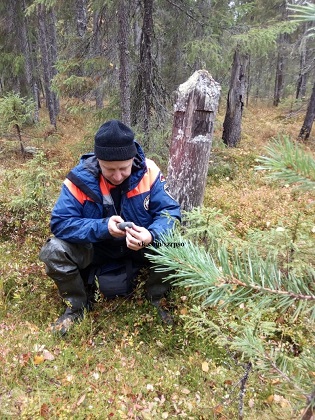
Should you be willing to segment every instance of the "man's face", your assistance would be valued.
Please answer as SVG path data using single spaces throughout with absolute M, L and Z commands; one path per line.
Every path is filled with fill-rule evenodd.
M 133 159 L 121 161 L 108 161 L 98 160 L 103 175 L 111 184 L 115 185 L 119 185 L 129 177 L 131 173 L 132 169 Z

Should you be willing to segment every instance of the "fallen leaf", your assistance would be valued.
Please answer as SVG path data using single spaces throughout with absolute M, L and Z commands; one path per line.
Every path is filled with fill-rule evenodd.
M 225 379 L 224 384 L 227 385 L 231 386 L 233 384 L 232 380 L 226 380 Z
M 265 403 L 271 404 L 272 403 L 274 399 L 274 395 L 271 395 L 267 397 L 265 401 L 267 402 Z
M 208 361 L 207 363 L 206 361 L 202 363 L 202 371 L 204 372 L 208 372 L 209 370 L 209 366 Z
M 181 390 L 182 393 L 188 395 L 190 392 L 191 391 L 186 388 L 185 388 Z
M 86 397 L 86 394 L 83 394 L 78 400 L 76 404 L 78 406 L 82 404 Z
M 102 373 L 103 373 L 107 370 L 106 369 L 105 365 L 104 365 L 100 363 L 97 365 L 97 369 Z
M 31 356 L 31 354 L 29 351 L 28 353 L 22 354 L 19 359 L 19 363 L 23 366 L 25 366 L 28 362 Z
M 98 380 L 100 378 L 100 374 L 97 372 L 93 372 L 92 375 L 95 380 Z
M 223 408 L 223 406 L 221 405 L 219 405 L 214 408 L 214 412 L 217 414 L 222 412 Z
M 66 381 L 68 382 L 72 382 L 74 377 L 72 376 L 74 375 L 69 374 L 67 375 L 66 376 Z
M 47 404 L 45 403 L 43 404 L 42 405 L 40 409 L 40 416 L 44 418 L 48 418 L 49 414 L 49 408 Z
M 255 403 L 253 398 L 251 398 L 250 400 L 249 398 L 248 405 L 251 409 L 252 408 L 254 407 Z
M 36 355 L 34 356 L 34 360 L 33 360 L 35 365 L 37 365 L 42 364 L 45 360 L 43 355 Z
M 50 352 L 46 349 L 44 349 L 42 354 L 45 360 L 49 360 L 51 361 L 55 359 L 55 356 Z

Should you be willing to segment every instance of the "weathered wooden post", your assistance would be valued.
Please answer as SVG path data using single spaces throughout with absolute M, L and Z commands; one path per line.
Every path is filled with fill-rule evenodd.
M 170 158 L 168 168 L 168 184 L 173 196 L 178 200 L 181 205 L 182 209 L 188 211 L 195 207 L 201 206 L 203 201 L 211 149 L 214 124 L 220 95 L 221 87 L 206 70 L 199 70 L 194 73 L 185 83 L 181 84 L 176 92 L 176 101 L 174 107 L 174 116 L 172 136 L 170 151 Z

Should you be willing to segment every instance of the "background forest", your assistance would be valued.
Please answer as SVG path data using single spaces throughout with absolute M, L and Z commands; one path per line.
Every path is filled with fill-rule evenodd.
M 313 9 L 306 19 L 303 1 L 292 2 L 296 9 L 281 0 L 218 1 L 214 0 L 143 0 L 132 2 L 125 0 L 18 0 L 9 2 L 0 0 L 0 332 L 0 418 L 46 419 L 165 419 L 169 418 L 212 419 L 248 418 L 311 419 L 314 414 L 315 394 L 314 186 L 315 178 L 313 119 L 315 115 Z M 81 154 L 92 150 L 95 130 L 108 118 L 118 118 L 131 125 L 149 157 L 153 158 L 166 174 L 172 132 L 174 91 L 198 69 L 206 69 L 221 86 L 221 97 L 213 138 L 203 207 L 184 214 L 185 223 L 172 240 L 186 243 L 181 249 L 159 248 L 159 258 L 178 272 L 169 305 L 176 319 L 176 328 L 164 328 L 143 296 L 143 272 L 134 298 L 100 302 L 95 310 L 63 340 L 50 334 L 47 327 L 62 311 L 62 305 L 38 258 L 38 252 L 49 233 L 50 213 L 65 175 L 77 162 Z

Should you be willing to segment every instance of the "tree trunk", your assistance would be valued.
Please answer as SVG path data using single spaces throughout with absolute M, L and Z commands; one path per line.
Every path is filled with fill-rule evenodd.
M 305 141 L 309 138 L 315 116 L 315 83 L 314 83 L 310 100 L 308 106 L 305 118 L 301 129 L 299 135 L 299 139 Z
M 183 210 L 188 211 L 195 207 L 201 206 L 203 201 L 210 156 L 215 117 L 217 112 L 220 94 L 220 86 L 210 75 L 206 70 L 199 70 L 194 73 L 184 84 L 180 85 L 177 91 L 177 97 L 174 109 L 175 109 L 173 126 L 172 139 L 170 150 L 170 158 L 168 168 L 168 186 L 171 193 L 179 202 Z
M 57 50 L 57 45 L 56 22 L 56 17 L 54 9 L 50 7 L 50 9 L 46 11 L 47 17 L 47 23 L 46 27 L 47 33 L 47 39 L 48 43 L 47 47 L 49 56 L 50 74 L 50 83 L 55 75 L 57 74 L 56 64 L 58 55 Z M 59 101 L 56 93 L 52 91 L 52 95 L 54 108 L 56 116 L 59 114 L 60 108 Z
M 93 43 L 91 44 L 92 48 L 91 55 L 93 57 L 99 57 L 101 54 L 102 48 L 101 35 L 100 37 L 101 13 L 97 10 L 93 10 Z M 102 71 L 98 71 L 96 75 L 96 80 L 98 81 L 98 85 L 95 89 L 95 105 L 97 109 L 102 109 L 104 106 L 104 76 Z
M 87 28 L 87 23 L 86 0 L 76 0 L 76 14 L 77 20 L 76 18 L 77 24 L 77 33 L 80 38 L 84 38 Z
M 145 147 L 149 147 L 149 137 L 150 119 L 152 95 L 152 48 L 153 26 L 153 0 L 143 0 L 144 12 L 141 41 L 140 50 L 141 73 L 143 88 L 143 120 L 144 142 Z
M 273 104 L 274 106 L 278 106 L 281 100 L 283 94 L 284 84 L 284 74 L 285 60 L 284 55 L 282 51 L 279 51 L 277 57 L 276 77 L 275 78 L 274 97 Z M 281 46 L 278 48 L 282 48 Z
M 30 43 L 29 39 L 28 30 L 27 20 L 25 16 L 26 5 L 25 0 L 20 0 L 20 6 L 22 11 L 21 26 L 21 38 L 22 50 L 25 60 L 25 67 L 26 79 L 28 84 L 31 88 L 34 102 L 35 106 L 34 117 L 34 122 L 39 122 L 39 110 L 38 106 L 39 100 L 38 88 L 36 80 L 35 69 L 34 63 L 32 57 Z
M 241 129 L 242 115 L 245 99 L 246 101 L 246 91 L 248 56 L 247 54 L 241 54 L 237 48 L 234 54 L 231 77 L 230 83 L 230 87 L 227 100 L 227 108 L 225 118 L 223 125 L 223 133 L 222 138 L 225 144 L 229 147 L 236 147 L 240 140 L 241 136 Z
M 288 40 L 288 34 L 279 34 L 278 41 L 278 53 L 277 58 L 276 73 L 274 91 L 274 96 L 273 105 L 278 106 L 282 98 L 284 89 L 284 81 L 286 62 L 286 47 Z M 286 7 L 286 2 L 284 1 L 279 4 L 279 6 L 283 21 L 288 20 L 288 11 Z
M 17 134 L 19 141 L 21 153 L 23 157 L 24 159 L 26 154 L 25 152 L 25 149 L 22 139 L 20 128 L 18 124 L 15 124 L 15 129 L 16 127 Z
M 296 99 L 299 99 L 305 97 L 306 89 L 307 76 L 306 63 L 306 57 L 307 53 L 306 48 L 306 39 L 302 39 L 302 44 L 300 48 L 300 66 L 299 75 L 297 83 L 296 94 Z
M 46 96 L 46 102 L 48 109 L 50 122 L 56 129 L 56 118 L 57 118 L 54 95 L 51 89 L 52 69 L 52 64 L 50 61 L 50 57 L 48 49 L 47 30 L 46 26 L 47 24 L 47 17 L 45 7 L 43 4 L 38 4 L 38 14 L 39 34 L 43 72 L 44 88 Z
M 128 127 L 131 123 L 131 104 L 130 81 L 130 61 L 129 40 L 130 30 L 129 7 L 129 1 L 124 0 L 120 0 L 118 8 L 118 38 L 119 60 L 119 68 L 120 94 L 121 112 L 121 119 Z

